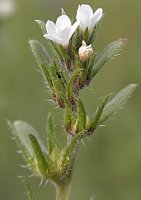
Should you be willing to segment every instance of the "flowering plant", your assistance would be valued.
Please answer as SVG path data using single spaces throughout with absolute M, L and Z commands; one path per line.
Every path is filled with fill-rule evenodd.
M 25 122 L 21 121 L 16 121 L 10 124 L 14 138 L 15 138 L 29 169 L 37 176 L 46 181 L 50 181 L 56 187 L 56 200 L 69 200 L 70 198 L 71 181 L 74 163 L 78 148 L 82 140 L 95 132 L 97 128 L 101 125 L 122 107 L 127 101 L 134 91 L 137 85 L 133 84 L 128 85 L 112 98 L 109 94 L 104 98 L 96 110 L 94 116 L 90 116 L 86 111 L 82 101 L 79 96 L 80 92 L 83 88 L 88 87 L 91 81 L 107 62 L 117 55 L 125 45 L 127 40 L 125 39 L 119 39 L 109 44 L 99 53 L 95 54 L 95 41 L 103 16 L 103 9 L 99 8 L 93 13 L 91 6 L 82 4 L 78 6 L 76 17 L 76 22 L 72 24 L 70 19 L 63 11 L 61 16 L 58 17 L 55 23 L 51 21 L 44 22 L 40 20 L 36 20 L 43 32 L 43 35 L 46 39 L 47 44 L 50 51 L 48 52 L 44 46 L 37 40 L 30 40 L 29 43 L 43 77 L 46 86 L 54 104 L 55 104 L 63 110 L 64 116 L 64 127 L 67 137 L 67 144 L 63 148 L 59 146 L 54 133 L 54 124 L 51 113 L 48 117 L 46 130 L 47 134 L 47 149 L 41 140 L 38 133 L 32 126 Z M 34 198 L 31 188 L 25 177 L 22 177 L 28 193 L 29 200 L 33 200 Z M 65 76 L 67 71 L 69 76 Z

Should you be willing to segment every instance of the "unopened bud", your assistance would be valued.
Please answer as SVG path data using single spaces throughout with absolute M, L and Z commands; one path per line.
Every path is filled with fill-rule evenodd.
M 87 46 L 86 42 L 84 41 L 82 41 L 82 45 L 79 49 L 78 55 L 79 54 L 80 61 L 84 62 L 89 59 L 89 58 L 92 54 L 93 52 L 92 45 L 91 44 Z

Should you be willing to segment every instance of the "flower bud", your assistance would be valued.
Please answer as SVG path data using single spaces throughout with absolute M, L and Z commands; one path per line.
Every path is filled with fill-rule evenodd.
M 92 45 L 91 44 L 87 46 L 86 42 L 84 41 L 82 41 L 82 45 L 79 49 L 78 55 L 79 54 L 80 61 L 84 62 L 89 59 L 89 58 L 92 54 L 93 52 Z

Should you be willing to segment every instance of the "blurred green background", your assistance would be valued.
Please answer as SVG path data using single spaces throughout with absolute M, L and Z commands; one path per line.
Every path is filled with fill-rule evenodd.
M 22 200 L 26 199 L 22 184 L 17 176 L 30 173 L 19 166 L 24 163 L 23 159 L 16 153 L 17 149 L 16 145 L 10 138 L 10 132 L 7 127 L 6 120 L 8 119 L 12 121 L 19 119 L 24 120 L 32 124 L 40 133 L 42 138 L 45 139 L 45 128 L 47 113 L 51 111 L 55 115 L 57 133 L 61 142 L 63 138 L 62 128 L 58 127 L 62 122 L 62 112 L 55 109 L 48 101 L 48 95 L 42 82 L 42 78 L 40 74 L 37 70 L 37 66 L 29 48 L 28 39 L 37 39 L 46 44 L 39 28 L 34 21 L 34 19 L 50 20 L 55 20 L 60 13 L 60 8 L 64 8 L 67 13 L 75 19 L 76 10 L 79 3 L 83 3 L 90 4 L 94 9 L 98 7 L 104 8 L 105 16 L 96 44 L 95 51 L 99 51 L 108 43 L 121 37 L 128 38 L 128 44 L 125 48 L 120 56 L 106 65 L 104 69 L 98 74 L 91 84 L 89 88 L 84 90 L 81 94 L 82 98 L 85 103 L 88 112 L 92 114 L 100 101 L 100 97 L 110 92 L 115 93 L 129 83 L 138 83 L 139 86 L 133 98 L 129 101 L 124 110 L 117 115 L 114 120 L 108 121 L 106 127 L 98 129 L 97 134 L 85 140 L 85 146 L 81 145 L 76 162 L 75 167 L 72 184 L 72 200 L 87 200 L 94 195 L 96 200 L 141 200 L 141 116 L 141 108 L 140 104 L 141 100 L 140 86 L 141 82 L 141 4 L 141 0 L 128 1 L 130 0 L 101 0 L 89 1 L 67 0 L 19 0 L 15 1 L 16 7 L 15 14 L 11 17 L 0 20 L 0 199 L 7 200 Z M 38 199 L 54 199 L 54 189 L 49 185 L 42 187 L 38 187 L 41 180 L 30 178 Z

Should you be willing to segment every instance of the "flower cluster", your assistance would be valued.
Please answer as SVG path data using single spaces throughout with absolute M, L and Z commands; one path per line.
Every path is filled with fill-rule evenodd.
M 46 24 L 46 29 L 47 33 L 43 35 L 45 36 L 44 37 L 64 46 L 67 46 L 71 37 L 76 30 L 78 26 L 84 31 L 88 28 L 89 32 L 93 29 L 98 21 L 102 18 L 103 14 L 103 10 L 102 8 L 98 8 L 93 14 L 93 12 L 92 8 L 88 5 L 83 4 L 78 6 L 76 18 L 76 22 L 72 25 L 69 17 L 63 13 L 62 15 L 57 18 L 56 23 L 52 22 L 53 21 L 48 20 Z

